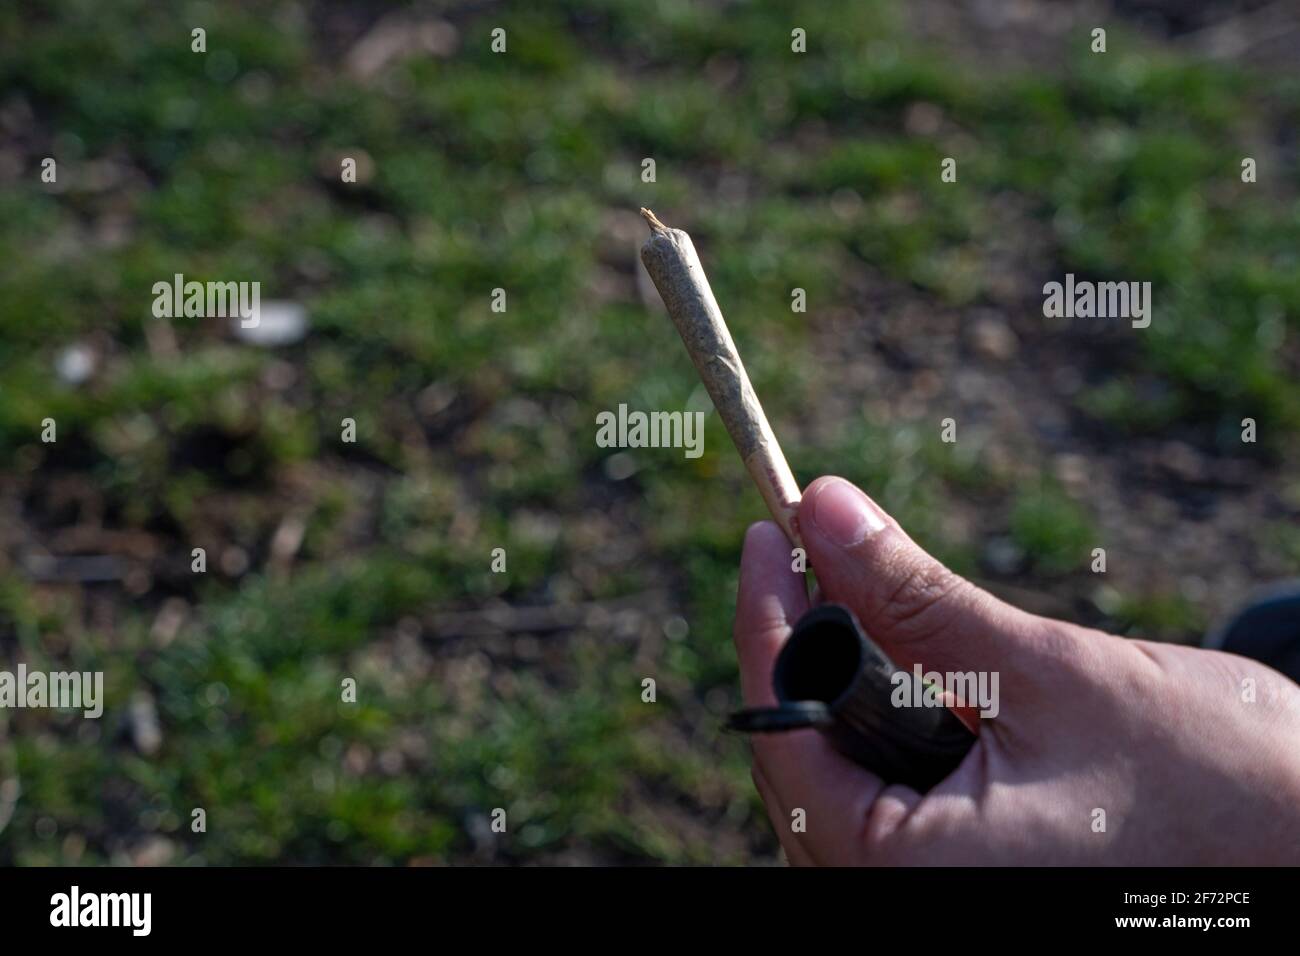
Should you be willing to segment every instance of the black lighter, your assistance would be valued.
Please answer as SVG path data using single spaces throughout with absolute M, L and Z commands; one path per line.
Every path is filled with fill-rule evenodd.
M 923 688 L 914 674 L 898 669 L 865 633 L 849 608 L 828 602 L 803 614 L 775 661 L 772 680 L 779 706 L 738 711 L 727 722 L 730 729 L 751 733 L 764 733 L 816 727 L 836 749 L 890 783 L 902 783 L 924 793 L 956 769 L 977 738 L 946 706 L 895 707 L 891 699 L 900 679 L 916 683 L 908 700 L 923 700 Z

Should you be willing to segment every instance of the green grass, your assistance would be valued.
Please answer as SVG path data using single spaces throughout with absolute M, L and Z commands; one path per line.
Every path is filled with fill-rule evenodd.
M 1075 502 L 1053 481 L 1044 479 L 1039 487 L 1026 486 L 1020 489 L 1014 502 L 1010 519 L 1012 538 L 1036 569 L 1047 574 L 1060 574 L 1084 567 L 1091 567 L 1094 560 L 1092 552 L 1100 539 L 1082 508 Z

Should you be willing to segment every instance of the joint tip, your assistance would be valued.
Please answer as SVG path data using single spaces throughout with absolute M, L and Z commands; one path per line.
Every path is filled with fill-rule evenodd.
M 666 232 L 668 228 L 665 224 L 658 219 L 652 211 L 644 207 L 640 207 L 640 213 L 647 222 L 651 229 L 656 232 Z

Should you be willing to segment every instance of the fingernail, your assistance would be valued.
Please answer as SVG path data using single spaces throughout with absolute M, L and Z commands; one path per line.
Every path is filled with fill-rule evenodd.
M 823 485 L 818 491 L 814 504 L 813 515 L 814 524 L 832 543 L 845 548 L 854 546 L 885 527 L 884 517 L 876 505 L 863 493 L 847 481 L 837 479 Z

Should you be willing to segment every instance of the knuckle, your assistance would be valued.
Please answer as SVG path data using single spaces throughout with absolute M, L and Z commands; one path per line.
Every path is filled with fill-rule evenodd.
M 945 628 L 952 622 L 953 614 L 959 602 L 953 599 L 970 585 L 963 578 L 938 563 L 925 563 L 908 570 L 890 593 L 881 610 L 881 616 L 895 634 L 918 637 L 931 635 Z
M 901 846 L 904 833 L 921 798 L 899 786 L 891 785 L 884 788 L 875 798 L 862 816 L 857 845 L 865 861 L 873 865 L 897 865 L 906 862 L 905 852 Z

